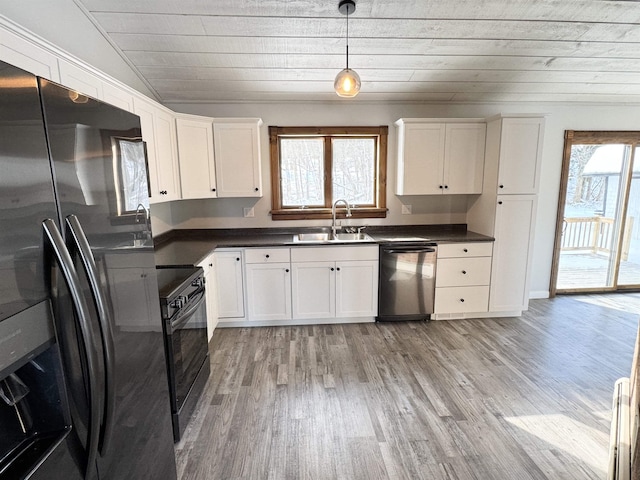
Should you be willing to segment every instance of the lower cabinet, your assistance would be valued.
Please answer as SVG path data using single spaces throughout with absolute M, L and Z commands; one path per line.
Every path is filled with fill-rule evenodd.
M 435 318 L 459 314 L 476 313 L 484 313 L 488 311 L 492 253 L 492 244 L 488 242 L 480 243 L 466 243 L 444 244 L 438 246 L 438 255 L 436 273 L 436 286 L 434 308 Z
M 528 309 L 529 295 L 529 281 L 535 218 L 536 214 L 536 195 L 499 195 L 497 201 L 495 227 L 495 244 L 492 264 L 490 302 L 489 308 L 491 312 L 511 312 L 518 314 Z
M 317 247 L 292 249 L 291 256 L 292 264 L 292 314 L 294 319 L 375 317 L 377 312 L 378 272 L 378 250 L 377 246 L 341 247 Z
M 215 254 L 210 254 L 203 262 L 198 265 L 203 268 L 204 274 L 206 293 L 207 326 L 208 340 L 211 340 L 215 328 L 218 322 L 217 278 L 215 260 Z
M 243 250 L 235 250 L 231 251 L 217 251 L 214 253 L 216 271 L 218 315 L 219 319 L 225 321 L 244 320 L 245 315 L 244 304 L 243 255 Z
M 247 294 L 247 307 L 249 320 L 286 320 L 291 319 L 291 263 L 270 263 L 266 264 L 246 264 Z

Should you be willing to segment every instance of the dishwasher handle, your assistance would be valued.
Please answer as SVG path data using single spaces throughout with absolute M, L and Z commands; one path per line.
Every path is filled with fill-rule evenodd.
M 436 249 L 432 247 L 416 248 L 415 247 L 411 248 L 410 247 L 406 248 L 398 247 L 400 248 L 388 248 L 390 249 L 384 248 L 383 253 L 395 254 L 402 253 L 435 253 Z

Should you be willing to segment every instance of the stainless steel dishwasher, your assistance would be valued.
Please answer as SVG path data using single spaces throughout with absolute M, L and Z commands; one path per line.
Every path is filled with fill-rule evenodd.
M 379 288 L 379 310 L 376 321 L 413 320 L 427 320 L 433 312 L 434 304 L 437 244 L 420 242 L 421 243 L 389 243 L 380 245 Z

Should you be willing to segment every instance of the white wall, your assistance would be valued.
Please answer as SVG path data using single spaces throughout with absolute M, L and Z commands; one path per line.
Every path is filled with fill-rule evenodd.
M 451 118 L 487 117 L 500 113 L 534 113 L 547 115 L 542 161 L 541 181 L 534 247 L 531 293 L 534 298 L 548 296 L 562 156 L 565 130 L 640 130 L 639 106 L 524 104 L 502 104 L 437 105 L 417 104 L 361 104 L 356 100 L 342 103 L 316 104 L 285 103 L 281 104 L 176 104 L 167 106 L 175 111 L 215 117 L 259 117 L 263 119 L 263 185 L 265 194 L 262 199 L 226 199 L 174 202 L 170 209 L 175 228 L 205 228 L 290 226 L 292 222 L 273 222 L 268 215 L 270 204 L 269 165 L 267 131 L 269 125 L 287 126 L 310 125 L 389 125 L 388 179 L 387 202 L 390 211 L 386 220 L 366 220 L 370 224 L 466 223 L 466 199 L 454 197 L 398 197 L 394 194 L 396 173 L 396 132 L 393 123 L 400 117 Z M 256 217 L 242 219 L 242 207 L 254 206 Z M 402 202 L 413 204 L 413 215 L 401 215 L 400 210 Z M 326 225 L 327 221 L 294 223 L 300 225 Z

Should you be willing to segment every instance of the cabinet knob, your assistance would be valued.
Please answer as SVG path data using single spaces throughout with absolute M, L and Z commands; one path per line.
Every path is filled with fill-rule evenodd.
M 441 185 L 438 187 L 441 189 L 443 189 L 443 186 Z
M 467 250 L 469 249 L 465 248 L 464 247 L 463 252 L 467 253 L 469 251 Z
M 259 191 L 259 188 L 257 187 L 256 186 L 254 190 L 257 192 Z
M 340 267 L 337 267 L 336 270 L 339 271 L 340 271 Z
M 463 299 L 465 298 L 461 298 L 460 301 L 462 303 L 464 303 L 465 300 Z
M 448 189 L 448 185 L 445 185 L 444 188 L 447 189 Z
M 240 261 L 240 258 L 238 257 L 237 256 L 236 261 Z
M 212 188 L 212 191 L 215 192 L 216 190 L 216 188 Z
M 159 192 L 161 195 L 167 195 L 167 191 L 165 190 L 163 190 Z
M 467 273 L 464 269 L 462 272 L 463 275 L 466 275 Z
M 334 268 L 332 267 L 331 266 L 330 271 L 334 271 Z
M 209 267 L 213 267 L 213 264 L 211 263 L 209 263 Z
M 502 188 L 500 189 L 504 188 L 504 185 L 500 184 L 502 185 L 499 185 L 499 188 Z
M 271 255 L 267 254 L 265 256 L 267 259 L 271 257 L 269 256 Z
M 502 201 L 498 201 L 498 204 L 501 205 L 502 205 L 503 202 Z
M 285 272 L 288 273 L 289 271 L 289 269 L 285 269 Z

